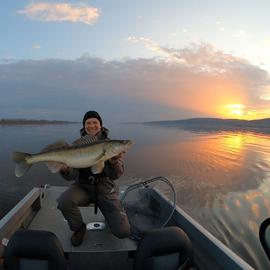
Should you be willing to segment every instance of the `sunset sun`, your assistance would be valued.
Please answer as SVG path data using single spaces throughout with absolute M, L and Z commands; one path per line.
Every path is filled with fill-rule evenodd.
M 242 104 L 228 104 L 224 105 L 220 111 L 220 112 L 223 117 L 230 118 L 237 118 L 239 119 L 244 118 L 245 114 L 245 110 L 244 112 L 245 106 Z
M 243 110 L 245 106 L 241 104 L 229 104 L 224 107 L 228 110 L 227 111 L 228 115 L 240 117 L 243 116 L 244 113 Z

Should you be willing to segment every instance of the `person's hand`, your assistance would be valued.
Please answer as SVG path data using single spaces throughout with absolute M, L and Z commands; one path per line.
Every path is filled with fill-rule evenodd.
M 126 152 L 122 152 L 117 155 L 108 160 L 110 164 L 116 164 L 120 158 L 121 159 L 122 159 L 125 153 Z
M 60 172 L 66 174 L 69 172 L 69 166 L 66 165 L 66 164 L 62 164 L 64 165 L 60 168 Z

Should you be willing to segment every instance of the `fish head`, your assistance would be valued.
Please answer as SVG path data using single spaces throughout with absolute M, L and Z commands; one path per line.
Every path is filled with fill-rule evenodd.
M 113 157 L 123 152 L 126 152 L 131 145 L 132 145 L 132 141 L 130 140 L 110 140 L 112 141 L 108 141 L 105 148 L 106 150 L 106 152 L 109 157 Z

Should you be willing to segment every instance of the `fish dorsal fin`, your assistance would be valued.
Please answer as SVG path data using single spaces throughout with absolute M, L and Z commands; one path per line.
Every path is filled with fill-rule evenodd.
M 96 136 L 90 135 L 86 135 L 76 140 L 71 144 L 75 145 L 79 145 L 90 144 L 94 142 L 97 142 L 98 140 Z
M 59 148 L 66 146 L 68 146 L 67 142 L 66 142 L 63 140 L 59 140 L 54 143 L 47 146 L 43 149 L 42 148 L 42 152 L 53 150 Z

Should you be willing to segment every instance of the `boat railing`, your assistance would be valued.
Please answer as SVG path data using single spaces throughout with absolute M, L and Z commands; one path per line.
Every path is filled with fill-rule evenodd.
M 40 200 L 41 188 L 33 188 L 25 197 L 6 214 L 0 221 L 0 241 L 1 239 L 0 248 L 0 256 L 3 256 L 3 252 L 5 247 L 8 243 L 9 239 L 14 232 L 21 228 L 27 228 L 30 223 L 37 212 L 40 208 Z

